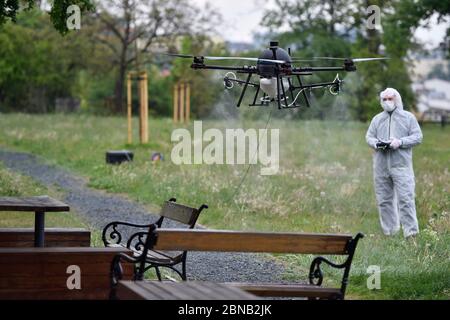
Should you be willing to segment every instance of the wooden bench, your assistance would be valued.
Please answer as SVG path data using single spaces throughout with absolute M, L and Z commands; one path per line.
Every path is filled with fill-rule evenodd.
M 142 225 L 126 222 L 116 221 L 112 222 L 105 226 L 102 233 L 102 239 L 106 247 L 125 247 L 133 251 L 134 255 L 128 262 L 135 261 L 136 265 L 134 278 L 138 280 L 142 280 L 146 271 L 152 268 L 155 269 L 158 279 L 162 280 L 161 274 L 159 268 L 164 267 L 169 268 L 174 271 L 184 280 L 186 280 L 186 263 L 187 251 L 183 250 L 171 251 L 171 252 L 159 250 L 149 250 L 148 245 L 145 244 L 148 233 L 155 228 L 161 228 L 166 221 L 176 222 L 180 226 L 184 226 L 189 229 L 193 229 L 201 212 L 209 206 L 204 204 L 197 208 L 190 207 L 185 205 L 176 203 L 176 199 L 172 198 L 165 202 L 160 213 L 159 219 L 153 223 Z M 176 268 L 177 264 L 181 264 L 181 271 Z M 130 231 L 130 227 L 132 232 L 127 234 L 123 231 Z
M 122 253 L 131 253 L 126 248 L 73 248 L 0 248 L 0 299 L 31 299 L 35 300 L 50 299 L 99 299 L 103 300 L 109 299 L 111 284 L 111 262 L 116 255 Z M 80 281 L 81 289 L 69 289 L 67 285 L 69 278 L 74 275 L 72 270 L 68 270 L 69 266 L 78 266 L 80 271 Z M 133 271 L 131 264 L 123 269 L 125 279 L 131 279 Z
M 153 228 L 147 238 L 146 244 L 150 250 L 177 250 L 223 252 L 251 252 L 284 253 L 325 255 L 341 255 L 347 257 L 343 263 L 335 263 L 322 256 L 315 257 L 310 265 L 309 284 L 285 284 L 235 283 L 230 284 L 258 296 L 285 297 L 304 297 L 318 299 L 344 299 L 352 261 L 358 241 L 363 235 L 359 233 L 354 238 L 350 235 L 328 234 L 282 233 L 250 232 L 234 231 L 163 229 Z M 329 288 L 321 286 L 323 281 L 322 264 L 344 270 L 340 288 Z M 114 286 L 121 277 L 120 270 L 122 261 L 131 261 L 130 257 L 125 254 L 120 254 L 113 261 L 113 277 L 112 282 Z
M 48 247 L 90 247 L 91 234 L 89 230 L 83 229 L 77 229 L 73 228 L 69 229 L 63 228 L 45 228 L 45 235 L 46 239 L 45 246 Z M 34 229 L 30 228 L 0 228 L 0 247 L 34 247 Z

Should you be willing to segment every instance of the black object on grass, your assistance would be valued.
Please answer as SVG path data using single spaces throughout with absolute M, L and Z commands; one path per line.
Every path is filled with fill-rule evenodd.
M 107 151 L 106 154 L 106 162 L 110 164 L 120 164 L 123 162 L 129 161 L 133 161 L 134 154 L 130 151 L 126 150 L 121 150 L 117 151 Z

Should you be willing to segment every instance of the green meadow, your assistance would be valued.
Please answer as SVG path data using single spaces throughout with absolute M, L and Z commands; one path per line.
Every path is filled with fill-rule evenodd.
M 171 153 L 174 143 L 170 141 L 172 132 L 176 127 L 169 118 L 149 119 L 150 144 L 126 144 L 126 119 L 119 117 L 98 117 L 90 115 L 57 115 L 0 114 L 0 148 L 24 151 L 42 156 L 49 163 L 60 165 L 87 179 L 90 187 L 122 194 L 156 210 L 163 201 L 175 196 L 180 202 L 195 206 L 205 203 L 210 207 L 200 218 L 199 223 L 209 228 L 244 230 L 311 232 L 365 234 L 357 249 L 348 289 L 348 298 L 379 299 L 450 299 L 450 129 L 428 124 L 423 126 L 424 142 L 414 150 L 414 163 L 416 178 L 416 203 L 421 232 L 416 241 L 406 241 L 401 234 L 390 238 L 381 233 L 372 180 L 372 152 L 365 142 L 366 123 L 330 121 L 294 121 L 273 119 L 269 124 L 269 129 L 280 129 L 280 155 L 279 172 L 274 175 L 260 176 L 260 165 L 175 165 L 171 160 Z M 13 195 L 52 193 L 57 197 L 58 191 L 48 190 L 29 179 L 0 167 L 0 195 Z M 276 255 L 278 259 L 289 267 L 286 278 L 306 278 L 311 256 Z M 234 120 L 204 120 L 203 128 L 265 128 L 265 121 Z M 128 149 L 134 152 L 135 161 L 118 166 L 105 164 L 105 151 L 114 149 Z M 381 268 L 381 290 L 369 290 L 366 285 L 369 276 L 367 268 L 375 265 Z M 22 214 L 6 218 L 1 214 L 0 226 L 31 226 L 32 220 Z M 49 222 L 61 226 L 79 226 L 84 224 L 76 215 L 55 217 L 58 221 Z M 165 161 L 151 162 L 152 152 L 162 152 Z M 331 270 L 327 281 L 336 282 L 340 278 Z M 134 139 L 137 140 L 138 119 L 134 119 Z M 192 131 L 193 123 L 183 126 Z

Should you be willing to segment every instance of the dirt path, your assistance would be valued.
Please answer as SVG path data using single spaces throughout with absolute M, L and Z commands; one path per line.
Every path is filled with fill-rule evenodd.
M 65 194 L 63 201 L 70 205 L 74 210 L 82 216 L 84 220 L 94 228 L 101 230 L 109 221 L 122 220 L 145 224 L 155 220 L 156 216 L 150 213 L 141 205 L 118 195 L 110 194 L 87 187 L 84 180 L 63 168 L 45 163 L 45 159 L 26 153 L 0 150 L 0 160 L 9 169 L 31 177 L 45 186 L 62 190 Z M 234 281 L 265 282 L 280 281 L 281 275 L 284 270 L 282 266 L 273 262 L 251 254 L 221 253 L 206 253 L 194 252 L 188 254 L 188 278 L 193 279 L 219 281 Z

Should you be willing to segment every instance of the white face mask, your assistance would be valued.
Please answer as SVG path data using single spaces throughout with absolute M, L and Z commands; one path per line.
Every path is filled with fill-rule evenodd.
M 395 108 L 395 102 L 393 101 L 389 101 L 390 100 L 386 101 L 381 101 L 381 105 L 384 110 L 388 112 L 392 112 Z

